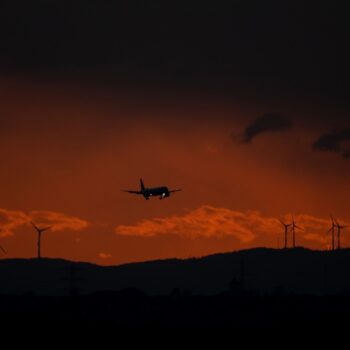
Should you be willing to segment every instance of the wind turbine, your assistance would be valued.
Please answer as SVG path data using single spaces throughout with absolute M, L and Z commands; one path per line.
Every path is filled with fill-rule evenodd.
M 292 224 L 293 240 L 293 248 L 297 247 L 296 246 L 295 235 L 295 229 L 299 229 L 302 230 L 302 228 L 297 226 L 294 219 L 294 216 L 292 216 Z
M 328 230 L 328 234 L 330 232 L 332 232 L 332 251 L 336 250 L 335 249 L 335 228 L 337 227 L 333 216 L 331 215 L 330 215 L 332 222 L 332 227 Z
M 287 242 L 288 232 L 289 227 L 293 224 L 287 224 L 281 220 L 279 218 L 280 223 L 283 225 L 285 230 L 284 231 L 285 245 L 284 247 L 286 250 L 287 246 Z
M 38 248 L 38 259 L 41 259 L 41 237 L 42 233 L 50 229 L 51 227 L 51 226 L 43 228 L 40 228 L 36 226 L 32 221 L 31 223 L 32 225 L 37 232 L 38 234 L 38 240 L 37 244 Z
M 338 244 L 337 249 L 341 249 L 340 240 L 340 236 L 341 230 L 346 228 L 349 226 L 341 225 L 340 225 L 338 221 L 335 218 L 334 222 L 335 220 L 335 228 L 336 226 L 338 230 L 337 234 Z
M 5 249 L 0 245 L 0 249 L 6 256 L 7 254 L 7 253 Z M 2 229 L 0 229 L 0 232 L 2 232 Z

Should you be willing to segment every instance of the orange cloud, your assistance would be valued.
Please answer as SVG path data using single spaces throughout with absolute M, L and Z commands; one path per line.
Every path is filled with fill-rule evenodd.
M 280 222 L 275 218 L 265 216 L 257 211 L 248 211 L 242 212 L 224 208 L 220 208 L 206 205 L 188 212 L 181 216 L 176 215 L 164 218 L 155 218 L 142 221 L 133 225 L 120 225 L 116 227 L 115 232 L 120 235 L 148 237 L 163 235 L 178 235 L 185 238 L 195 239 L 196 238 L 217 238 L 232 237 L 243 244 L 248 244 L 252 246 L 256 244 L 260 245 L 264 243 L 269 244 L 272 238 L 276 238 L 283 233 L 283 228 Z M 327 233 L 330 226 L 330 220 L 309 215 L 301 214 L 294 217 L 298 226 L 302 227 L 304 230 L 298 230 L 298 240 L 313 241 L 317 243 L 325 244 L 329 237 Z M 285 216 L 286 223 L 291 221 L 291 214 Z
M 105 260 L 107 259 L 111 259 L 112 257 L 112 255 L 108 253 L 101 253 L 103 252 L 99 253 L 98 257 Z
M 51 231 L 55 232 L 56 231 L 62 231 L 66 230 L 79 231 L 84 229 L 88 227 L 88 222 L 79 218 L 67 215 L 62 213 L 49 211 L 31 211 L 30 215 L 33 221 L 37 222 L 37 224 L 44 225 L 52 226 Z
M 25 224 L 29 222 L 30 221 L 30 217 L 28 215 L 21 211 L 14 211 L 0 208 L 0 236 L 11 236 L 16 228 Z
M 1 228 L 0 236 L 10 236 L 14 234 L 14 231 L 23 225 L 28 225 L 32 220 L 39 226 L 43 225 L 48 226 L 52 226 L 52 231 L 56 232 L 66 230 L 80 231 L 88 227 L 88 222 L 79 218 L 67 215 L 62 213 L 49 211 L 32 211 L 28 213 L 21 211 L 14 211 L 0 208 L 0 230 Z
M 206 205 L 180 216 L 174 216 L 166 218 L 156 218 L 149 220 L 145 220 L 135 225 L 129 226 L 121 225 L 116 228 L 116 233 L 121 235 L 152 236 L 171 234 L 179 235 L 187 238 L 212 237 L 218 237 L 231 236 L 243 243 L 248 243 L 254 240 L 259 230 L 263 230 L 268 231 L 272 226 L 276 226 L 278 222 L 274 219 L 264 219 L 259 212 L 251 211 L 245 213 L 224 208 L 218 208 Z
M 296 217 L 297 224 L 305 230 L 300 233 L 305 240 L 318 242 L 321 243 L 325 243 L 328 239 L 327 232 L 331 226 L 331 223 L 329 219 L 319 218 L 310 215 L 302 214 Z

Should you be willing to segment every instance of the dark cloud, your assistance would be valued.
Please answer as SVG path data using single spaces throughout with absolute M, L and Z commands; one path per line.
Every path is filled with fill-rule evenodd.
M 292 127 L 292 122 L 290 118 L 279 114 L 268 113 L 270 114 L 265 114 L 259 117 L 251 124 L 247 126 L 240 141 L 243 143 L 249 143 L 256 137 L 261 134 L 266 133 L 277 132 L 287 130 Z
M 341 130 L 333 130 L 332 132 L 321 135 L 318 140 L 314 141 L 313 148 L 316 150 L 326 152 L 332 152 L 337 153 L 346 158 L 350 158 L 350 151 L 344 148 L 344 141 L 350 141 L 350 128 Z
M 285 91 L 303 96 L 347 96 L 348 86 L 346 44 L 349 31 L 347 14 L 338 3 L 328 1 L 317 6 L 292 0 L 279 1 L 273 0 L 232 1 L 223 0 L 216 3 L 206 0 L 199 2 L 194 0 L 180 1 L 109 1 L 87 0 L 35 1 L 16 0 L 1 2 L 0 9 L 0 72 L 25 71 L 44 74 L 100 76 L 107 81 L 111 79 L 152 83 L 187 85 L 201 88 L 205 86 L 223 89 L 231 88 L 237 91 L 245 89 L 274 96 Z

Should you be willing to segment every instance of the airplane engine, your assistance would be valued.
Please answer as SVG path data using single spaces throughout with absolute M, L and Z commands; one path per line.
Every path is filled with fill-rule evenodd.
M 166 192 L 162 193 L 162 196 L 161 194 L 160 199 L 164 199 L 165 197 L 169 197 L 169 193 L 164 193 Z

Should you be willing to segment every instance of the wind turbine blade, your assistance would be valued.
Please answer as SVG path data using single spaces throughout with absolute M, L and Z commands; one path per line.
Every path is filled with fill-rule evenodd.
M 335 225 L 338 226 L 339 226 L 339 223 L 337 219 L 331 215 L 332 220 Z
M 51 226 L 44 228 L 40 229 L 41 232 L 43 232 L 48 230 L 52 227 Z
M 1 246 L 0 245 L 0 249 L 6 256 L 7 254 L 7 253 L 5 249 Z
M 293 216 L 291 225 L 294 230 L 296 226 L 296 224 L 294 218 Z
M 335 225 L 336 221 L 333 215 L 331 213 L 330 215 L 332 222 L 332 224 Z
M 38 231 L 39 231 L 39 228 L 31 221 L 32 226 Z

